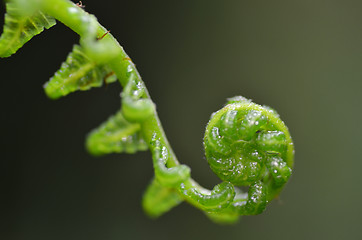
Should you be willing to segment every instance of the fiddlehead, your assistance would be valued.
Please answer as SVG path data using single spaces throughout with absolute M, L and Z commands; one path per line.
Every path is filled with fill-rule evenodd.
M 211 168 L 222 180 L 230 182 L 237 186 L 249 186 L 248 194 L 237 194 L 233 202 L 223 213 L 209 215 L 216 220 L 222 219 L 228 216 L 235 219 L 235 212 L 241 215 L 254 215 L 263 212 L 267 203 L 278 195 L 291 175 L 293 165 L 294 147 L 288 130 L 284 123 L 276 112 L 271 108 L 258 105 L 242 97 L 233 97 L 225 107 L 213 114 L 207 126 L 204 139 L 205 154 Z
M 80 45 L 75 45 L 58 72 L 44 85 L 46 94 L 51 98 L 56 99 L 78 90 L 85 90 L 118 80 L 123 87 L 120 110 L 88 135 L 86 145 L 89 152 L 95 155 L 126 152 L 132 153 L 149 149 L 152 155 L 155 174 L 143 197 L 143 207 L 150 216 L 158 217 L 183 201 L 186 201 L 205 212 L 208 217 L 217 222 L 234 222 L 242 215 L 252 215 L 262 213 L 268 202 L 278 195 L 290 177 L 293 165 L 294 148 L 288 129 L 273 109 L 258 105 L 242 97 L 235 97 L 229 100 L 226 106 L 213 114 L 206 128 L 204 140 L 205 154 L 210 167 L 223 181 L 210 190 L 204 188 L 191 178 L 191 171 L 189 167 L 179 163 L 169 144 L 157 115 L 156 108 L 135 66 L 123 49 L 110 33 L 98 23 L 96 18 L 82 10 L 82 4 L 75 4 L 67 0 L 9 0 L 6 5 L 8 12 L 5 18 L 4 31 L 0 39 L 0 57 L 6 57 L 11 55 L 33 36 L 54 25 L 56 19 L 64 24 L 80 35 Z M 245 194 L 237 186 L 249 187 Z
M 227 105 L 222 109 L 214 113 L 206 129 L 204 141 L 205 151 L 206 157 L 211 168 L 222 180 L 230 182 L 238 186 L 247 186 L 257 181 L 262 180 L 275 187 L 280 187 L 287 182 L 291 174 L 291 169 L 293 165 L 293 154 L 294 150 L 292 141 L 288 130 L 284 123 L 280 120 L 279 115 L 272 109 L 263 107 L 248 100 L 240 97 L 231 99 Z

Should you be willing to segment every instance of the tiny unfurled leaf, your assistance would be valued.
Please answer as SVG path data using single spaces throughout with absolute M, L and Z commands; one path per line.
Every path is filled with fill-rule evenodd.
M 8 57 L 13 54 L 34 36 L 42 32 L 44 28 L 48 29 L 56 24 L 55 19 L 44 14 L 40 11 L 36 11 L 30 14 L 21 7 L 21 4 L 15 1 L 10 1 L 6 3 L 6 8 L 7 12 L 5 15 L 5 22 L 2 34 L 0 38 L 0 57 Z
M 99 65 L 95 62 L 90 59 L 85 52 L 81 46 L 75 45 L 72 52 L 68 56 L 65 62 L 61 66 L 61 67 L 55 74 L 44 86 L 47 96 L 53 99 L 56 99 L 78 90 L 87 90 L 93 87 L 100 87 L 104 82 L 109 83 L 116 81 L 116 77 L 110 68 L 104 65 Z
M 174 188 L 170 188 L 162 186 L 155 178 L 147 189 L 143 197 L 142 205 L 145 211 L 149 216 L 154 217 L 158 217 L 172 208 L 176 206 L 181 203 L 183 199 L 177 192 Z
M 137 123 L 131 123 L 126 120 L 123 116 L 122 112 L 120 110 L 116 115 L 112 116 L 105 122 L 91 132 L 87 138 L 86 146 L 89 152 L 95 155 L 99 155 L 111 153 L 134 153 L 138 151 L 142 151 L 147 150 L 148 147 L 141 134 L 140 129 L 140 125 Z

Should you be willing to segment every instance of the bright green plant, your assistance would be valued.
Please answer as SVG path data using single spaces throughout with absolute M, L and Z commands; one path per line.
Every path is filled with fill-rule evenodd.
M 97 22 L 96 18 L 83 10 L 81 3 L 75 4 L 68 0 L 8 0 L 6 4 L 5 26 L 0 39 L 0 57 L 8 57 L 14 53 L 35 35 L 56 24 L 56 19 L 80 35 L 80 45 L 76 45 L 59 70 L 44 86 L 46 94 L 52 99 L 56 99 L 78 90 L 85 90 L 118 80 L 123 87 L 121 95 L 121 110 L 88 135 L 86 145 L 90 153 L 97 155 L 126 152 L 133 153 L 149 149 L 152 154 L 155 176 L 143 196 L 143 207 L 147 214 L 153 217 L 158 217 L 183 201 L 187 202 L 204 211 L 206 215 L 216 222 L 225 223 L 235 222 L 241 215 L 254 215 L 263 212 L 268 202 L 278 196 L 292 174 L 294 152 L 293 143 L 288 129 L 275 110 L 254 103 L 242 97 L 231 98 L 223 108 L 213 114 L 206 128 L 204 143 L 206 158 L 211 168 L 222 181 L 210 191 L 202 187 L 190 177 L 190 168 L 179 163 L 169 144 L 157 115 L 155 107 L 143 82 L 133 63 L 113 36 Z M 245 186 L 249 189 L 245 193 L 236 186 Z

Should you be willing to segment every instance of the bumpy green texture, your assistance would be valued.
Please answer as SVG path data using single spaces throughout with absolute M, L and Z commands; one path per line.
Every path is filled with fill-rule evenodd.
M 211 168 L 222 180 L 230 182 L 238 186 L 248 186 L 258 181 L 268 182 L 271 187 L 278 188 L 284 185 L 290 177 L 293 165 L 294 147 L 288 130 L 275 111 L 261 106 L 239 97 L 237 102 L 233 99 L 222 109 L 214 114 L 209 123 L 206 129 L 204 143 L 206 157 Z
M 7 11 L 4 32 L 0 39 L 0 52 L 2 57 L 8 57 L 33 36 L 45 28 L 52 26 L 55 18 L 80 35 L 80 45 L 76 45 L 57 73 L 45 85 L 45 92 L 53 100 L 78 90 L 84 90 L 117 80 L 124 88 L 121 94 L 121 109 L 87 136 L 86 146 L 90 153 L 97 156 L 110 153 L 132 153 L 149 149 L 152 155 L 155 175 L 143 196 L 142 205 L 146 213 L 152 217 L 158 217 L 184 201 L 189 203 L 202 211 L 212 220 L 218 223 L 234 223 L 243 215 L 255 215 L 263 212 L 268 202 L 278 196 L 292 174 L 294 152 L 293 143 L 288 129 L 275 110 L 254 103 L 240 96 L 229 99 L 227 104 L 220 110 L 212 114 L 211 118 L 206 128 L 204 140 L 205 154 L 210 167 L 222 181 L 211 190 L 204 188 L 191 178 L 191 169 L 187 166 L 179 163 L 167 139 L 157 114 L 155 105 L 152 101 L 146 87 L 133 63 L 114 37 L 103 27 L 98 22 L 96 18 L 77 5 L 67 0 L 10 0 L 7 4 Z M 243 192 L 239 185 L 248 190 Z
M 23 8 L 20 4 L 15 1 L 10 1 L 6 3 L 6 8 L 7 12 L 5 15 L 5 23 L 4 27 L 3 32 L 0 38 L 0 57 L 8 57 L 13 54 L 34 36 L 42 32 L 44 28 L 48 29 L 56 24 L 55 19 L 49 16 L 38 10 L 39 11 L 30 12 Z
M 68 56 L 65 62 L 61 66 L 61 67 L 55 74 L 44 86 L 46 94 L 51 98 L 56 99 L 68 95 L 68 94 L 78 90 L 87 90 L 93 87 L 99 87 L 103 85 L 103 83 L 109 83 L 114 82 L 117 80 L 111 69 L 107 65 L 98 64 L 87 56 L 87 53 L 78 45 L 74 45 L 72 52 Z

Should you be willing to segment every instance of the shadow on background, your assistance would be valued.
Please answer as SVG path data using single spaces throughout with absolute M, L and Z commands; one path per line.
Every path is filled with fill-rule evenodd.
M 0 239 L 110 239 L 314 239 L 361 239 L 362 190 L 361 185 L 361 172 L 362 98 L 362 1 L 337 1 L 132 1 L 83 1 L 88 12 L 95 14 L 100 22 L 112 32 L 136 64 L 155 102 L 169 140 L 181 162 L 191 167 L 193 177 L 206 187 L 211 187 L 219 181 L 210 170 L 203 155 L 202 141 L 204 129 L 211 113 L 222 107 L 228 97 L 242 95 L 275 108 L 289 127 L 296 146 L 295 170 L 291 180 L 279 199 L 271 203 L 263 215 L 242 218 L 238 224 L 231 226 L 219 226 L 209 221 L 201 212 L 184 203 L 157 220 L 152 220 L 143 214 L 140 204 L 142 194 L 153 175 L 150 153 L 146 152 L 133 155 L 113 155 L 97 158 L 88 155 L 84 149 L 84 138 L 89 131 L 105 120 L 120 107 L 119 93 L 122 89 L 116 84 L 86 92 L 79 92 L 57 101 L 47 99 L 41 87 L 58 68 L 79 37 L 60 23 L 32 40 L 11 58 L 0 59 L 1 85 L 1 167 L 3 171 L 1 217 L 3 221 Z M 1 4 L 1 16 L 5 12 Z

